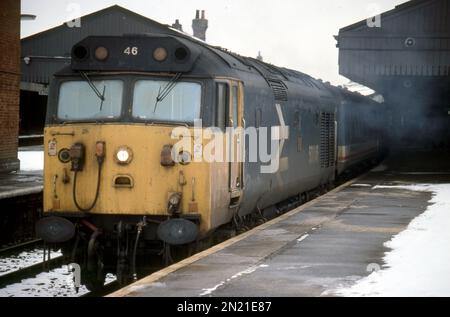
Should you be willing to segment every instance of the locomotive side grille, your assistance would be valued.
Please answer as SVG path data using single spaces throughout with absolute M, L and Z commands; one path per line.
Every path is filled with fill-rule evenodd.
M 330 135 L 330 140 L 329 144 L 330 150 L 330 158 L 329 156 L 330 162 L 330 166 L 335 166 L 336 150 L 336 143 L 337 145 L 336 135 L 335 114 L 331 112 L 330 117 L 329 125 Z
M 335 140 L 335 115 L 332 113 L 321 113 L 320 124 L 320 164 L 322 168 L 326 168 L 331 167 L 335 165 Z
M 288 100 L 287 89 L 286 85 L 283 82 L 283 81 L 276 79 L 268 79 L 268 81 L 273 91 L 275 98 L 276 101 L 286 101 Z

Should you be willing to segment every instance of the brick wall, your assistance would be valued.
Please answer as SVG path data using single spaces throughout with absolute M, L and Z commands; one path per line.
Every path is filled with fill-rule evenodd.
M 0 3 L 0 172 L 17 170 L 19 166 L 19 162 L 17 156 L 19 117 L 20 75 L 20 1 L 16 0 L 1 0 Z

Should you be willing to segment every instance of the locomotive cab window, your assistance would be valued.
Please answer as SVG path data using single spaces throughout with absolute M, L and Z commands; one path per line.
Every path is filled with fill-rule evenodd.
M 240 94 L 239 87 L 236 85 L 229 86 L 228 84 L 222 83 L 217 83 L 217 97 L 216 122 L 217 126 L 223 130 L 229 127 L 233 128 L 237 128 L 240 126 L 239 115 L 239 110 L 241 106 L 239 103 Z
M 121 113 L 122 105 L 123 88 L 124 84 L 121 80 L 94 80 L 90 82 L 84 81 L 73 81 L 63 82 L 60 87 L 58 106 L 58 118 L 64 120 L 81 120 L 104 119 L 112 119 L 120 117 Z
M 200 118 L 201 100 L 201 85 L 197 83 L 187 82 L 179 82 L 174 85 L 169 81 L 144 80 L 140 80 L 135 83 L 134 89 L 132 113 L 134 117 L 143 120 L 151 120 L 167 122 L 184 122 L 193 123 L 196 119 Z

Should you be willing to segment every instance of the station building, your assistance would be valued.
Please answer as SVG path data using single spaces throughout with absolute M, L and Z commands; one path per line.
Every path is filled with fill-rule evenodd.
M 19 97 L 20 75 L 20 22 L 21 12 L 20 1 L 14 0 L 1 0 L 0 3 L 0 106 L 0 172 L 7 172 L 19 169 L 19 161 L 17 155 L 19 120 Z
M 351 80 L 369 87 L 383 95 L 392 112 L 392 135 L 397 145 L 408 147 L 414 146 L 425 147 L 450 147 L 450 91 L 449 87 L 450 83 L 450 2 L 446 0 L 413 0 L 397 6 L 392 10 L 341 29 L 337 37 L 339 52 L 339 73 Z

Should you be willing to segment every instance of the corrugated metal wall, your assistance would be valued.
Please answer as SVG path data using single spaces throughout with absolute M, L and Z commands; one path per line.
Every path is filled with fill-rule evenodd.
M 71 28 L 65 25 L 22 40 L 22 81 L 25 82 L 48 84 L 53 74 L 71 63 L 69 59 L 54 59 L 45 57 L 70 57 L 70 53 L 73 45 L 84 38 L 91 35 L 122 35 L 128 33 L 152 33 L 171 32 L 169 29 L 162 25 L 149 19 L 144 18 L 119 7 L 115 6 L 104 10 L 99 14 L 95 14 L 89 15 L 81 19 L 81 28 Z M 23 58 L 31 55 L 31 61 L 29 65 L 25 64 Z
M 450 76 L 450 0 L 415 0 L 400 6 L 394 10 L 383 15 L 381 19 L 381 28 L 370 28 L 364 22 L 342 29 L 339 35 L 339 57 L 340 73 L 352 80 L 363 82 L 375 89 L 380 76 Z

